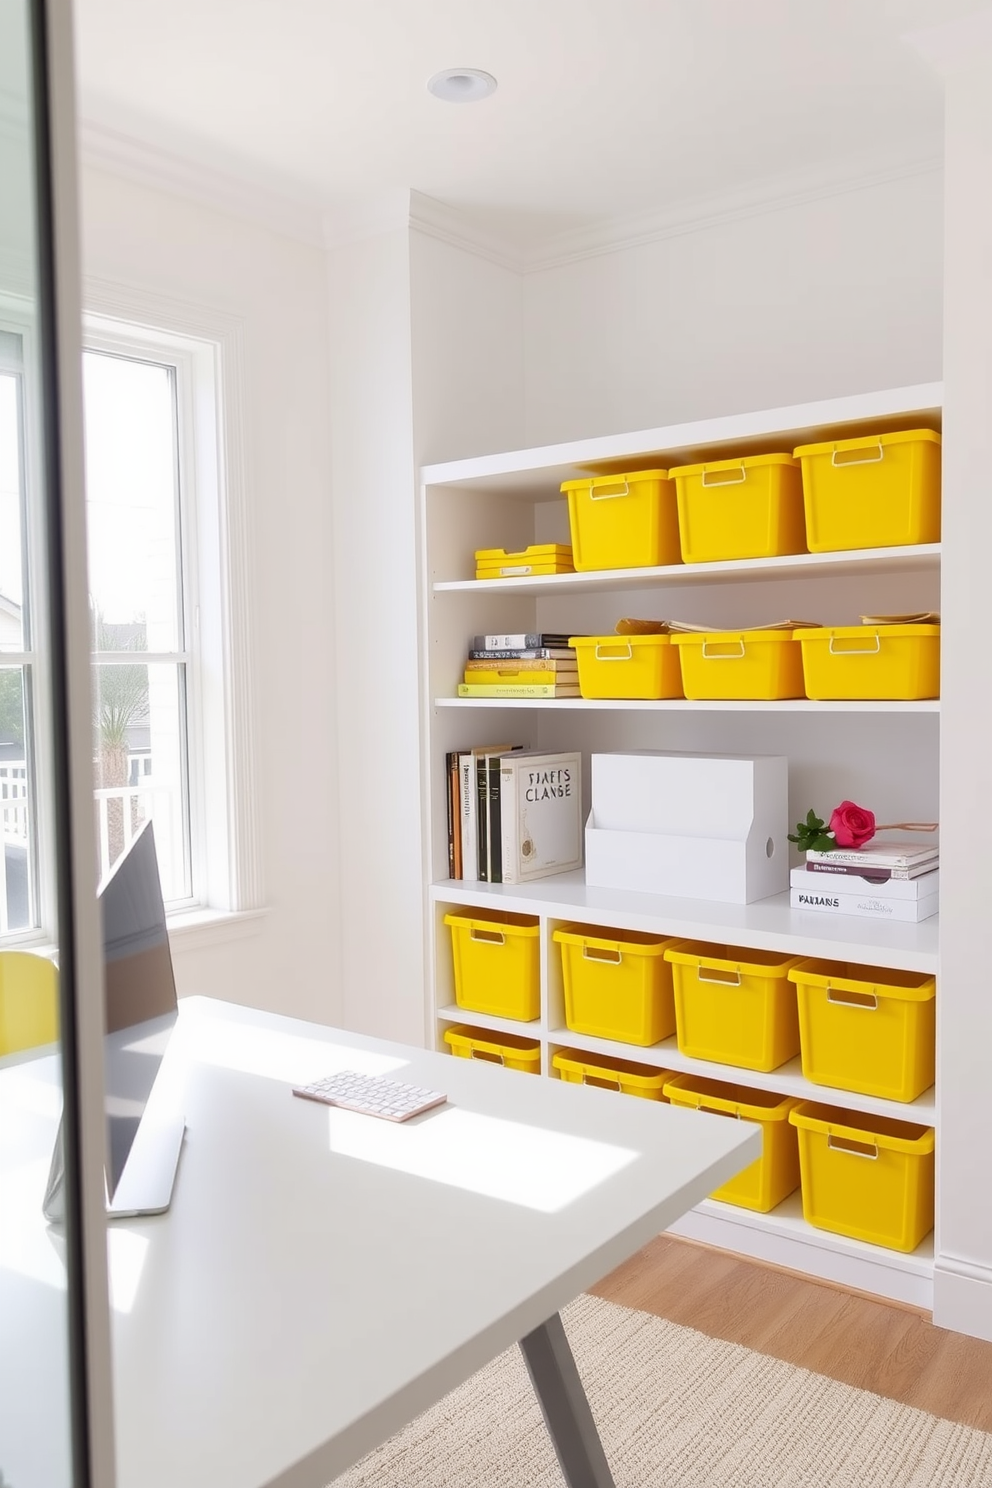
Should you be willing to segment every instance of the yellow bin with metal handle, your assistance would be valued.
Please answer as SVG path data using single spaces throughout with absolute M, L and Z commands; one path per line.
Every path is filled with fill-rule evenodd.
M 681 562 L 675 488 L 666 470 L 656 469 L 563 481 L 561 491 L 567 495 L 574 569 L 578 571 L 673 565 Z
M 761 1212 L 770 1212 L 800 1185 L 800 1174 L 797 1131 L 789 1120 L 790 1112 L 799 1104 L 798 1100 L 778 1094 L 714 1080 L 694 1074 L 680 1074 L 666 1082 L 664 1090 L 671 1104 L 717 1113 L 757 1123 L 762 1130 L 762 1154 L 756 1161 L 711 1194 L 712 1199 Z
M 901 1252 L 913 1252 L 934 1225 L 934 1129 L 886 1117 L 866 1115 L 803 1101 L 790 1112 L 789 1121 L 798 1128 L 803 1211 L 806 1222 L 812 1226 Z
M 816 552 L 934 543 L 940 540 L 941 435 L 930 429 L 913 429 L 797 446 L 793 454 L 801 461 L 808 550 Z
M 681 554 L 685 564 L 778 556 L 806 552 L 801 467 L 790 453 L 774 453 L 719 460 L 673 468 L 670 473 L 676 484 Z
M 617 1091 L 642 1098 L 664 1102 L 667 1098 L 664 1093 L 665 1084 L 670 1078 L 671 1071 L 595 1053 L 565 1048 L 557 1051 L 552 1057 L 552 1066 L 566 1082 L 584 1084 Z
M 769 1072 L 797 1055 L 800 1047 L 796 995 L 787 973 L 803 959 L 781 953 L 683 941 L 665 951 L 665 959 L 672 963 L 678 1048 L 690 1057 Z
M 540 1075 L 540 1042 L 508 1033 L 493 1031 L 458 1024 L 449 1026 L 442 1037 L 455 1057 L 469 1058 L 500 1065 L 506 1068 Z
M 936 980 L 931 975 L 805 958 L 787 972 L 797 991 L 803 1077 L 813 1083 L 902 1102 L 913 1101 L 934 1083 Z

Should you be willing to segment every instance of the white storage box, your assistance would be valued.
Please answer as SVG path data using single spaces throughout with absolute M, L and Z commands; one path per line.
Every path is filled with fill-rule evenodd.
M 782 756 L 719 756 L 636 751 L 592 756 L 592 808 L 586 824 L 586 880 L 589 885 L 732 903 L 748 903 L 786 890 L 789 884 L 788 849 L 788 760 Z

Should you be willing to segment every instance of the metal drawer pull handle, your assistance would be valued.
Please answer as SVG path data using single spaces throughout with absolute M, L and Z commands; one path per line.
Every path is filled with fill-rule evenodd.
M 704 975 L 702 969 L 697 969 L 697 976 L 698 981 L 715 985 L 740 987 L 742 980 L 740 970 L 735 973 L 728 972 L 723 975 Z
M 703 472 L 701 482 L 704 487 L 716 487 L 742 483 L 746 481 L 748 475 L 743 465 L 739 469 L 739 475 L 732 472 Z
M 861 647 L 842 644 L 838 646 L 835 637 L 830 637 L 829 646 L 829 654 L 845 655 L 877 654 L 880 650 L 880 637 L 876 631 L 873 647 Z
M 854 450 L 844 451 L 836 450 L 832 452 L 831 462 L 834 467 L 861 465 L 878 462 L 884 459 L 884 449 L 880 441 L 877 447 L 877 453 L 863 456 L 859 455 Z
M 719 652 L 715 650 L 711 651 L 708 646 L 729 646 L 732 642 L 717 642 L 709 643 L 705 641 L 702 644 L 702 655 L 704 659 L 710 660 L 733 659 L 744 659 L 746 652 L 744 640 L 739 640 L 736 644 L 740 650 Z
M 864 1143 L 834 1135 L 828 1133 L 828 1148 L 845 1154 L 876 1161 L 879 1155 L 877 1145 L 869 1143 Z

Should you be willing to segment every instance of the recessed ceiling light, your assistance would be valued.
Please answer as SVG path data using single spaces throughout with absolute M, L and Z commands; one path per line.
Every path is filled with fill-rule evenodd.
M 471 68 L 450 68 L 437 73 L 428 80 L 427 87 L 433 95 L 444 101 L 462 103 L 479 101 L 493 93 L 497 86 L 497 79 L 487 72 Z

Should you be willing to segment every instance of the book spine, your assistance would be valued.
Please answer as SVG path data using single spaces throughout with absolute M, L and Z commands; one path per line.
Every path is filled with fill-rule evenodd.
M 839 876 L 864 876 L 868 869 L 853 864 L 845 863 L 834 863 L 814 861 L 806 861 L 806 872 Z M 879 880 L 908 875 L 908 869 L 894 869 L 876 866 L 870 869 L 871 875 Z
M 478 862 L 476 808 L 476 784 L 474 772 L 474 757 L 469 753 L 461 755 L 459 760 L 462 843 L 462 878 L 467 881 L 479 881 Z
M 517 633 L 513 634 L 495 634 L 477 635 L 473 637 L 472 649 L 526 649 L 540 647 L 546 644 L 540 633 Z
M 578 687 L 557 683 L 525 684 L 472 684 L 462 683 L 458 685 L 457 693 L 458 697 L 551 698 L 558 696 L 578 696 Z
M 445 754 L 445 773 L 444 778 L 446 805 L 447 844 L 448 858 L 448 877 L 452 879 L 456 878 L 455 867 L 455 827 L 454 804 L 452 793 L 451 779 L 453 760 L 457 757 L 450 751 Z
M 936 851 L 926 858 L 922 859 L 915 854 L 888 853 L 875 855 L 855 850 L 834 850 L 829 853 L 815 853 L 811 848 L 807 853 L 807 862 L 828 864 L 853 865 L 871 869 L 880 868 L 898 868 L 905 869 L 926 864 L 936 866 L 940 854 Z
M 815 893 L 793 887 L 790 892 L 791 908 L 827 913 L 914 923 L 927 919 L 938 912 L 939 895 L 932 894 L 918 900 L 873 899 L 870 895 Z
M 574 676 L 579 672 L 575 659 L 529 658 L 484 659 L 468 660 L 465 667 L 466 674 L 471 673 L 477 682 L 483 682 L 487 676 L 504 671 L 531 673 L 548 673 L 557 676 L 563 674 Z M 513 666 L 505 664 L 509 661 L 513 661 Z
M 460 756 L 458 751 L 452 751 L 449 775 L 449 798 L 452 815 L 452 878 L 462 879 L 462 855 L 460 809 Z
M 537 660 L 548 659 L 571 660 L 574 667 L 576 653 L 574 648 L 560 647 L 516 648 L 473 648 L 468 653 L 468 661 L 503 660 Z
M 493 883 L 502 883 L 501 794 L 501 763 L 499 755 L 492 755 L 487 758 L 488 804 L 487 841 L 489 865 L 488 882 Z
M 517 766 L 511 761 L 502 761 L 500 771 L 500 822 L 502 883 L 513 885 L 519 883 L 519 842 L 517 788 Z
M 486 756 L 482 755 L 475 757 L 476 808 L 478 853 L 478 880 L 484 882 L 488 882 L 489 863 L 489 855 L 487 829 L 488 823 L 488 772 Z

